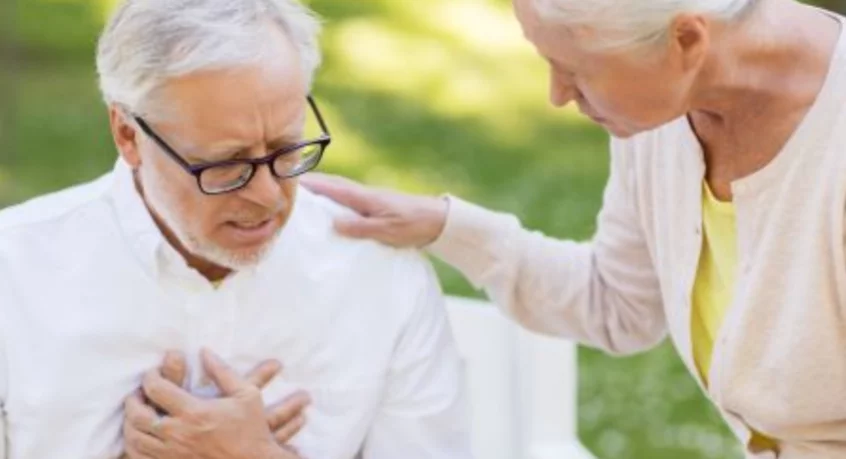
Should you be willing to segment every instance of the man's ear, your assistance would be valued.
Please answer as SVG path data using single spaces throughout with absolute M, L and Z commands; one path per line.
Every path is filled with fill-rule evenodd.
M 113 103 L 109 108 L 110 129 L 116 146 L 121 156 L 128 164 L 133 169 L 137 169 L 141 163 L 141 159 L 138 142 L 139 138 L 137 129 L 122 109 Z
M 680 58 L 679 62 L 683 71 L 687 72 L 700 67 L 704 64 L 710 45 L 710 25 L 707 19 L 701 15 L 681 14 L 674 19 L 669 30 L 670 45 L 671 51 Z

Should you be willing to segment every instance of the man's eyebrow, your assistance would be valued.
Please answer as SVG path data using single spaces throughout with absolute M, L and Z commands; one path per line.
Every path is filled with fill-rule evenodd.
M 196 146 L 186 150 L 185 159 L 192 163 L 206 163 L 224 161 L 236 158 L 248 152 L 250 148 L 242 143 L 230 142 L 222 142 L 212 146 Z
M 252 147 L 235 142 L 221 142 L 214 146 L 204 149 L 199 147 L 189 151 L 185 159 L 193 163 L 204 163 L 225 161 L 248 156 Z M 301 140 L 301 136 L 294 133 L 285 133 L 267 142 L 268 152 L 289 146 Z M 202 159 L 196 156 L 203 153 L 206 157 Z
M 290 132 L 292 133 L 286 133 L 275 138 L 268 142 L 267 145 L 272 149 L 284 148 L 284 147 L 292 145 L 303 140 L 302 135 L 303 134 L 297 133 Z

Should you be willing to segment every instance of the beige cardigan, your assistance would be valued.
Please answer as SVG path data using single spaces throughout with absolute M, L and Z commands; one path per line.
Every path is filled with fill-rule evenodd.
M 846 267 L 844 245 L 844 212 L 846 208 L 846 37 L 842 34 L 828 78 L 817 101 L 783 151 L 765 168 L 732 184 L 738 224 L 739 263 L 736 296 L 715 344 L 709 394 L 741 441 L 748 444 L 749 426 L 783 442 L 780 459 L 846 458 Z M 650 349 L 669 335 L 692 374 L 696 376 L 691 347 L 691 295 L 701 247 L 701 186 L 705 170 L 701 149 L 685 117 L 630 140 L 612 140 L 612 168 L 595 237 L 589 244 L 561 241 L 522 229 L 516 217 L 490 212 L 452 197 L 446 229 L 429 251 L 456 267 L 522 325 L 540 332 L 571 338 L 619 355 Z M 774 458 L 775 454 L 749 452 L 747 457 Z

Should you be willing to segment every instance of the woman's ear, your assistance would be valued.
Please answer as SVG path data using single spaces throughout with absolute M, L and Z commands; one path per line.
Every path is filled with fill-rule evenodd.
M 687 72 L 702 66 L 706 58 L 710 44 L 710 25 L 707 19 L 700 15 L 683 14 L 676 17 L 672 23 L 669 31 L 670 47 L 673 53 L 677 55 L 683 71 Z

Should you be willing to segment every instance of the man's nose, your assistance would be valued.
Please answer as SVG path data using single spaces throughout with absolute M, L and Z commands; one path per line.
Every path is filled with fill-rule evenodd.
M 242 198 L 268 209 L 278 209 L 280 199 L 284 197 L 281 181 L 271 171 L 269 165 L 262 165 L 257 168 L 254 176 L 248 184 L 239 193 Z

